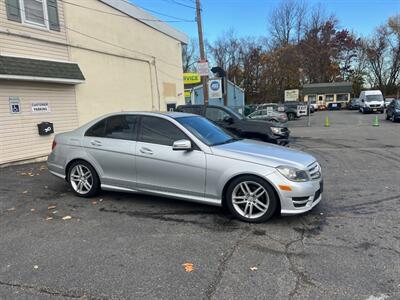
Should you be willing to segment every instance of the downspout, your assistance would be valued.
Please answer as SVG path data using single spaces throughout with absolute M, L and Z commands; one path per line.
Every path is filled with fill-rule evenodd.
M 153 64 L 154 62 L 155 74 L 156 80 L 156 84 L 158 96 L 158 110 L 161 111 L 161 98 L 159 86 L 158 72 L 156 63 L 156 59 L 154 56 Z

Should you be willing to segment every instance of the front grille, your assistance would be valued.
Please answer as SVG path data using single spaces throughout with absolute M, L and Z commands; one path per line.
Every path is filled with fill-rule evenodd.
M 378 104 L 371 104 L 370 107 L 373 108 L 379 108 L 382 106 Z
M 308 172 L 312 180 L 319 179 L 321 176 L 321 168 L 320 166 L 316 161 L 308 166 Z

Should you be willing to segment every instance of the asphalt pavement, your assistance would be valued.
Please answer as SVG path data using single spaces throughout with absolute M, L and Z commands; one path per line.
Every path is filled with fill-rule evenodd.
M 374 115 L 362 115 L 356 112 L 343 111 L 339 112 L 317 112 L 311 116 L 311 127 L 305 127 L 305 118 L 290 123 L 293 140 L 290 146 L 312 153 L 322 164 L 325 179 L 323 201 L 308 214 L 289 217 L 276 216 L 271 221 L 261 224 L 248 224 L 235 220 L 221 208 L 156 197 L 108 192 L 92 199 L 76 198 L 65 182 L 49 174 L 44 163 L 15 166 L 0 169 L 0 299 L 358 299 L 367 300 L 400 299 L 400 123 L 392 124 L 379 114 L 380 127 L 372 127 Z M 324 127 L 325 116 L 329 115 L 330 127 Z

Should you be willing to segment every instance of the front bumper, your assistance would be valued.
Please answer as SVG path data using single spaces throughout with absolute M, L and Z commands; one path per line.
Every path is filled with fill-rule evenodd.
M 363 108 L 365 112 L 382 112 L 384 111 L 384 107 L 383 106 L 381 107 L 370 107 L 366 106 Z
M 278 172 L 274 172 L 267 177 L 268 180 L 273 183 L 278 194 L 280 199 L 281 209 L 281 215 L 292 215 L 301 214 L 311 210 L 314 207 L 322 200 L 323 186 L 323 179 L 321 178 L 305 182 L 294 182 L 287 179 Z M 280 189 L 279 185 L 290 186 L 291 191 L 285 191 Z

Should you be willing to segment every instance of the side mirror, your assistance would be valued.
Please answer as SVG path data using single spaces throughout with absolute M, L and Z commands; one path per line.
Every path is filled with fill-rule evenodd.
M 172 147 L 174 151 L 188 151 L 192 150 L 192 145 L 190 140 L 179 140 L 174 142 Z
M 364 102 L 364 99 L 362 99 L 361 102 Z
M 225 122 L 229 124 L 232 124 L 234 120 L 233 119 L 232 117 L 226 117 L 222 120 Z

